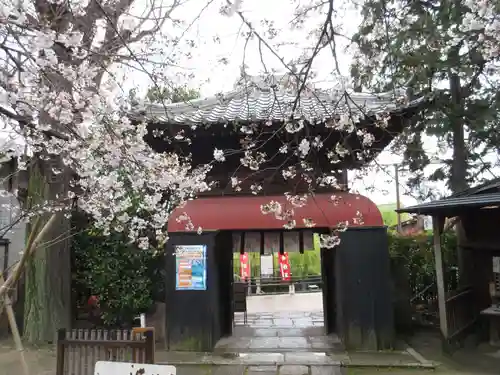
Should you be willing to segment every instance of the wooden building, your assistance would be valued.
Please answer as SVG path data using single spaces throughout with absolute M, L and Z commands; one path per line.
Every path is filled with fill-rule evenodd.
M 301 218 L 312 219 L 315 223 L 314 231 L 322 233 L 337 229 L 340 223 L 349 222 L 348 229 L 342 233 L 340 245 L 334 249 L 321 249 L 325 327 L 327 333 L 337 332 L 347 347 L 382 349 L 391 347 L 393 338 L 393 319 L 387 235 L 379 210 L 368 198 L 346 192 L 346 170 L 360 168 L 379 154 L 404 127 L 407 121 L 425 105 L 424 99 L 404 104 L 394 98 L 393 93 L 374 95 L 355 93 L 350 94 L 306 89 L 299 95 L 288 77 L 275 78 L 274 82 L 247 77 L 244 85 L 225 95 L 165 106 L 152 104 L 143 108 L 137 115 L 148 118 L 152 134 L 183 134 L 178 138 L 189 139 L 189 146 L 182 141 L 167 143 L 159 137 L 151 136 L 148 141 L 159 152 L 176 149 L 191 153 L 191 160 L 195 166 L 212 161 L 215 150 L 240 150 L 246 133 L 253 132 L 257 148 L 268 155 L 274 155 L 257 171 L 241 168 L 241 153 L 228 154 L 224 163 L 215 163 L 209 178 L 218 182 L 217 187 L 173 213 L 169 225 L 170 239 L 166 247 L 167 256 L 166 341 L 169 349 L 212 350 L 219 339 L 232 333 L 233 325 L 232 285 L 233 281 L 233 233 L 241 234 L 241 251 L 245 250 L 245 233 L 258 233 L 263 247 L 268 233 L 279 233 L 283 239 L 283 222 L 261 213 L 260 206 L 273 200 L 285 203 L 283 195 L 287 190 L 297 194 L 308 193 L 309 185 L 303 182 L 304 174 L 291 181 L 281 179 L 281 171 L 291 166 L 300 165 L 300 157 L 276 153 L 283 145 L 305 136 L 321 138 L 324 148 L 318 152 L 310 152 L 315 166 L 308 179 L 322 171 L 335 172 L 345 191 L 338 191 L 317 186 L 305 206 L 295 210 L 299 239 L 309 230 Z M 356 115 L 359 120 L 348 133 L 324 124 L 346 113 Z M 185 255 L 190 251 L 195 259 L 202 258 L 203 268 L 196 259 L 196 283 L 184 271 L 188 261 Z M 349 152 L 332 165 L 329 161 L 324 150 L 333 150 L 339 143 Z M 185 225 L 177 220 L 184 211 L 188 214 L 194 226 L 203 228 L 203 234 L 187 231 Z M 283 124 L 300 120 L 305 127 L 296 134 L 288 134 Z M 373 136 L 374 142 L 370 147 L 365 147 L 357 132 L 361 129 Z M 231 188 L 232 175 L 244 180 L 238 192 Z M 258 195 L 251 194 L 251 185 L 258 183 L 262 188 Z M 289 119 L 291 111 L 302 114 L 301 119 Z M 381 117 L 389 120 L 382 126 L 375 124 Z M 286 250 L 281 239 L 280 251 Z
M 490 341 L 498 341 L 500 317 L 500 252 L 500 232 L 497 227 L 500 217 L 500 178 L 440 200 L 401 209 L 398 211 L 432 216 L 433 220 L 434 250 L 438 296 L 440 328 L 444 342 L 447 348 L 451 349 L 470 333 L 474 332 L 485 339 L 489 336 L 480 323 L 491 323 Z M 444 227 L 450 223 L 456 226 L 458 236 L 459 272 L 459 289 L 447 291 L 443 274 L 444 265 L 441 247 L 441 237 Z

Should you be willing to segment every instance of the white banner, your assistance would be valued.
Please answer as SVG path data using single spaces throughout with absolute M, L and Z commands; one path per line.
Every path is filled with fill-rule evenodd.
M 273 276 L 274 267 L 273 266 L 273 256 L 271 255 L 264 255 L 260 257 L 261 263 L 261 276 L 264 277 L 269 277 Z

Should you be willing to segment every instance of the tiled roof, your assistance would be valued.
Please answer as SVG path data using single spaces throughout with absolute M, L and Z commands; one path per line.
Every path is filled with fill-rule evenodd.
M 136 110 L 147 118 L 160 123 L 197 124 L 223 123 L 237 121 L 265 121 L 269 120 L 280 121 L 289 119 L 296 100 L 295 118 L 303 118 L 311 122 L 324 121 L 342 113 L 373 114 L 387 111 L 392 112 L 422 103 L 424 97 L 411 103 L 397 104 L 398 101 L 393 92 L 383 94 L 347 93 L 345 91 L 308 89 L 303 91 L 297 101 L 296 90 L 287 89 L 280 86 L 254 84 L 235 89 L 235 90 L 226 94 L 208 98 L 194 100 L 185 103 L 167 104 L 150 103 L 142 106 Z M 402 91 L 396 95 L 402 97 Z

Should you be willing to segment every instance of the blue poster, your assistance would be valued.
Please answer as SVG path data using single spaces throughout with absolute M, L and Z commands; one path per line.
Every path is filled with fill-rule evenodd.
M 176 265 L 176 290 L 207 290 L 206 263 L 206 245 L 179 245 L 175 247 Z

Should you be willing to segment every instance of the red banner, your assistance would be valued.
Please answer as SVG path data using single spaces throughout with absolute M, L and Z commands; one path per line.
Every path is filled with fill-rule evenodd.
M 244 254 L 240 254 L 240 275 L 242 280 L 247 280 L 250 276 L 250 268 L 248 254 L 246 253 L 242 253 Z
M 279 255 L 279 260 L 280 270 L 281 276 L 283 281 L 290 281 L 291 279 L 291 273 L 289 259 L 288 254 L 289 253 L 285 252 L 283 254 Z

